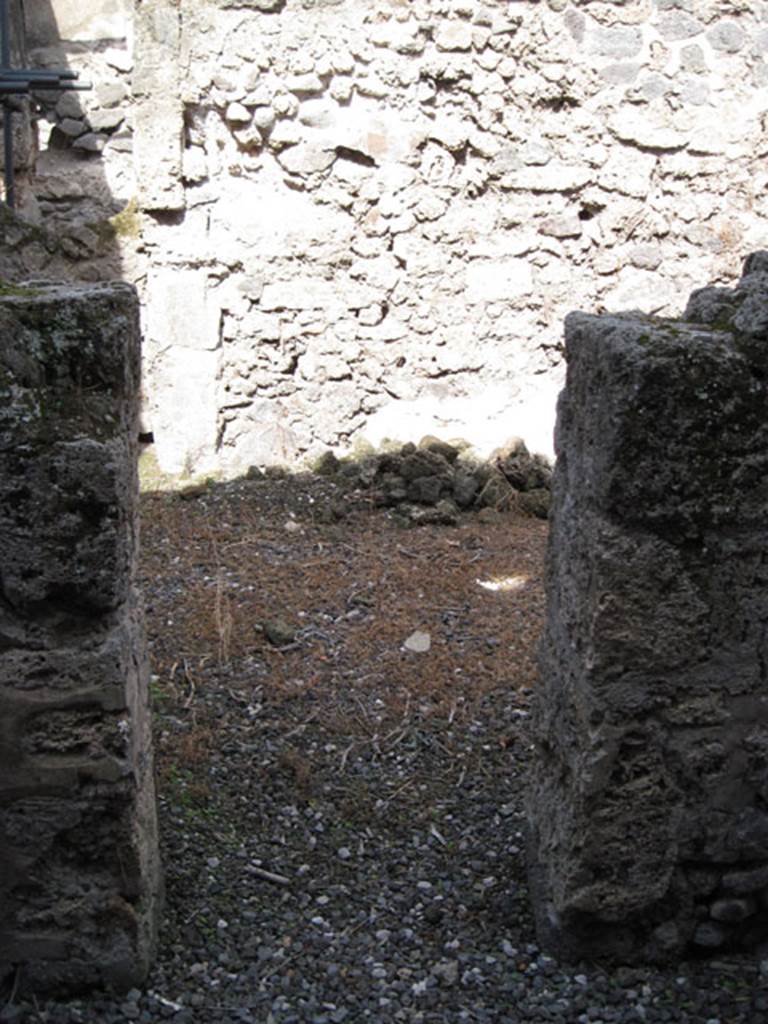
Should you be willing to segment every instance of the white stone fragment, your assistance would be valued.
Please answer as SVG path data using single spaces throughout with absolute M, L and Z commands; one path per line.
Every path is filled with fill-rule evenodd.
M 286 80 L 286 87 L 289 92 L 300 95 L 321 93 L 324 88 L 323 83 L 319 76 L 313 73 L 308 74 L 301 74 L 289 76 Z
M 616 112 L 609 122 L 609 129 L 620 140 L 648 148 L 664 150 L 673 150 L 685 147 L 689 139 L 689 133 L 679 129 L 667 122 L 640 114 L 631 109 Z
M 439 23 L 435 36 L 435 44 L 440 51 L 466 51 L 471 50 L 473 41 L 473 29 L 471 24 L 461 20 L 448 21 L 444 20 Z
M 474 129 L 470 121 L 448 116 L 440 115 L 429 129 L 429 136 L 450 150 L 458 150 L 464 146 Z
M 350 74 L 354 71 L 355 65 L 355 59 L 348 50 L 340 49 L 334 52 L 331 58 L 332 69 L 339 74 Z
M 404 641 L 403 645 L 404 649 L 413 653 L 425 653 L 429 651 L 431 647 L 431 638 L 429 633 L 424 631 L 415 631 Z
M 295 175 L 306 175 L 326 171 L 333 163 L 336 158 L 335 151 L 318 144 L 307 142 L 290 147 L 280 152 L 278 159 L 280 163 L 286 170 Z
M 245 106 L 238 102 L 232 102 L 227 107 L 225 114 L 225 118 L 228 123 L 235 125 L 244 125 L 250 123 L 251 119 L 251 114 Z
M 501 183 L 502 188 L 515 191 L 546 192 L 570 192 L 581 188 L 589 182 L 591 177 L 590 169 L 578 164 L 569 164 L 553 160 L 543 167 L 525 167 L 502 176 Z

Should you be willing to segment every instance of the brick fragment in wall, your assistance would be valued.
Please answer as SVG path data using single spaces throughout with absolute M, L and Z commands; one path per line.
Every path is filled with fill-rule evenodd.
M 692 295 L 682 320 L 667 320 L 631 313 L 598 316 L 574 313 L 566 320 L 567 381 L 559 406 L 547 581 L 548 609 L 532 723 L 536 755 L 528 803 L 530 877 L 540 939 L 546 948 L 565 961 L 596 957 L 632 962 L 757 946 L 768 937 L 768 911 L 760 899 L 768 866 L 768 816 L 765 811 L 764 755 L 768 740 L 768 709 L 763 691 L 768 603 L 765 530 L 766 496 L 762 468 L 768 458 L 765 331 L 768 320 L 768 252 L 750 255 L 737 288 L 702 288 Z
M 153 956 L 161 887 L 157 845 L 148 698 L 148 667 L 142 607 L 135 589 L 137 512 L 136 446 L 140 360 L 137 297 L 128 284 L 20 287 L 0 299 L 0 531 L 2 538 L 0 624 L 0 901 L 0 974 L 13 964 L 20 992 L 58 994 L 105 986 L 124 991 L 144 981 Z

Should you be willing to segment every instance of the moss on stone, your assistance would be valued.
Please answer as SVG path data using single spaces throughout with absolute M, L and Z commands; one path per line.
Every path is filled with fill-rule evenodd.
M 89 229 L 97 234 L 102 243 L 108 243 L 120 239 L 137 239 L 141 237 L 141 219 L 136 198 L 132 198 L 122 210 L 108 219 L 92 222 L 87 225 Z
M 139 212 L 137 200 L 133 197 L 121 212 L 108 219 L 113 228 L 115 236 L 119 238 L 139 238 L 141 235 L 141 220 Z
M 40 289 L 31 288 L 13 284 L 12 283 L 0 280 L 0 297 L 17 297 L 26 298 L 39 296 L 41 293 Z
M 731 310 L 729 313 L 721 315 L 708 326 L 711 330 L 726 332 L 733 334 L 735 330 L 732 320 L 736 310 Z

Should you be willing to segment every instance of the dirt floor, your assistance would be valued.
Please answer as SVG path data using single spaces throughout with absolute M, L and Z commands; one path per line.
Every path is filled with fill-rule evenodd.
M 323 478 L 303 476 L 283 479 L 245 480 L 176 492 L 145 493 L 142 498 L 142 587 L 146 595 L 154 691 L 160 711 L 182 713 L 185 729 L 159 729 L 156 751 L 161 788 L 171 773 L 205 764 L 206 752 L 216 744 L 217 713 L 200 697 L 222 686 L 240 705 L 266 708 L 282 717 L 287 732 L 315 719 L 354 747 L 394 743 L 413 717 L 437 727 L 471 718 L 481 698 L 513 690 L 523 702 L 535 676 L 535 649 L 543 614 L 542 573 L 547 527 L 541 520 L 500 513 L 467 514 L 458 526 L 406 526 L 389 510 L 373 508 L 366 492 L 346 492 Z
M 157 957 L 143 989 L 63 1003 L 0 1003 L 0 1019 L 15 1024 L 159 1024 L 363 1024 L 583 1024 L 612 1021 L 639 1024 L 748 1024 L 768 1020 L 768 964 L 749 956 L 655 967 L 609 969 L 599 964 L 560 965 L 539 948 L 532 919 L 525 862 L 526 780 L 530 756 L 527 717 L 544 606 L 542 579 L 548 525 L 512 512 L 462 513 L 457 525 L 409 526 L 397 511 L 374 506 L 370 492 L 322 477 L 270 477 L 174 489 L 144 489 L 141 576 L 151 652 L 159 819 L 166 890 Z

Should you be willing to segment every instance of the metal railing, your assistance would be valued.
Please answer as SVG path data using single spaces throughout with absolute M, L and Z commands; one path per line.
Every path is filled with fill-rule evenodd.
M 19 95 L 28 95 L 36 90 L 55 91 L 88 90 L 93 87 L 88 83 L 75 84 L 79 76 L 77 72 L 67 69 L 60 70 L 34 69 L 11 69 L 11 49 L 9 0 L 0 0 L 0 102 L 3 106 L 3 138 L 4 162 L 5 204 L 10 208 L 15 207 L 15 180 L 12 111 L 8 97 Z

